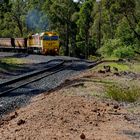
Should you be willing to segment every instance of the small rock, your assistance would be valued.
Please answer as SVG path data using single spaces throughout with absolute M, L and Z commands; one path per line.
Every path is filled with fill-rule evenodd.
M 120 73 L 118 72 L 114 72 L 114 75 L 119 76 L 120 76 Z
M 17 117 L 18 115 L 18 113 L 16 111 L 14 114 L 10 116 L 10 118 L 11 120 Z
M 118 109 L 119 107 L 119 105 L 115 104 L 113 107 L 114 109 Z
M 111 70 L 111 67 L 109 65 L 108 66 L 104 66 L 105 72 L 111 72 L 110 68 Z
M 99 70 L 98 73 L 102 73 L 105 74 L 105 71 L 103 70 Z
M 89 124 L 92 124 L 94 122 L 89 122 Z
M 124 60 L 120 58 L 121 59 L 118 59 L 119 62 L 123 62 Z
M 21 125 L 25 123 L 25 120 L 20 119 L 19 121 L 18 119 L 17 125 Z
M 80 114 L 80 112 L 78 111 L 74 111 L 74 114 Z
M 106 103 L 106 106 L 109 106 L 109 103 Z
M 97 113 L 97 116 L 101 116 L 101 114 L 99 113 Z
M 71 128 L 69 129 L 72 131 L 77 131 L 77 129 Z
M 132 120 L 127 116 L 125 114 L 124 118 L 125 120 L 130 121 Z
M 81 139 L 85 139 L 86 137 L 84 133 L 83 132 L 80 136 Z
M 16 132 L 20 131 L 20 129 L 15 129 L 15 133 Z
M 95 125 L 96 126 L 98 126 L 97 122 Z
M 94 112 L 95 112 L 99 111 L 96 109 L 91 110 Z

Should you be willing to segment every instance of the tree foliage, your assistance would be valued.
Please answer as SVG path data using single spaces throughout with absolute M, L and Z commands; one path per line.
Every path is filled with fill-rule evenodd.
M 56 31 L 60 34 L 61 45 L 65 55 L 79 56 L 83 56 L 86 58 L 90 55 L 94 55 L 98 54 L 103 55 L 115 55 L 119 57 L 132 57 L 135 51 L 140 51 L 140 0 L 102 0 L 97 3 L 96 0 L 79 0 L 77 3 L 72 0 L 0 0 L 0 37 L 27 37 L 31 33 L 42 32 L 48 30 Z

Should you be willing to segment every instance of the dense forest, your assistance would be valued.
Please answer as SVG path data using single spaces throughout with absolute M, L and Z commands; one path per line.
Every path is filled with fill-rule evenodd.
M 134 57 L 136 53 L 140 53 L 140 0 L 80 0 L 76 2 L 72 0 L 0 0 L 0 37 L 26 37 L 30 34 L 35 33 L 39 33 L 45 31 L 56 31 L 59 33 L 61 42 L 61 53 L 65 55 L 84 57 L 87 58 L 93 55 L 104 56 L 113 56 L 121 58 L 129 57 L 128 58 Z

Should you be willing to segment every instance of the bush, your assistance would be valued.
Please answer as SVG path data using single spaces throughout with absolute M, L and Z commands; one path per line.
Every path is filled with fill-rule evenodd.
M 113 55 L 113 51 L 116 49 L 121 47 L 122 45 L 121 41 L 119 40 L 121 39 L 110 39 L 106 41 L 105 40 L 104 46 L 100 48 L 99 52 L 104 56 L 106 57 L 107 56 L 112 56 Z
M 114 50 L 113 54 L 115 54 L 113 55 L 119 58 L 132 58 L 134 55 L 134 51 L 131 46 L 126 47 L 128 46 L 123 46 L 119 48 L 115 49 L 117 50 Z
M 134 102 L 140 99 L 140 87 L 133 84 L 133 85 L 128 86 L 124 86 L 124 87 L 121 85 L 115 85 L 107 87 L 106 92 L 108 97 L 117 101 L 121 101 Z
M 110 39 L 105 42 L 103 47 L 99 50 L 102 55 L 103 56 L 107 57 L 110 56 L 108 57 L 113 56 L 114 58 L 114 56 L 118 58 L 130 58 L 134 56 L 134 51 L 133 47 L 129 45 L 129 46 L 124 45 L 121 41 L 120 39 Z

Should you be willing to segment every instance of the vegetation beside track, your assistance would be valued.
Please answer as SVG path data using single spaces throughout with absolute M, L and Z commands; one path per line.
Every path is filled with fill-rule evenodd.
M 12 58 L 8 57 L 10 58 L 1 58 L 0 61 L 0 72 L 8 72 L 8 73 L 12 71 L 16 70 L 22 67 L 24 63 L 25 64 L 30 63 L 28 61 L 22 58 Z
M 108 97 L 114 100 L 118 101 L 131 102 L 140 101 L 140 86 L 138 85 L 137 84 L 137 83 L 133 81 L 133 83 L 129 82 L 122 84 L 118 83 L 120 84 L 113 85 L 106 87 L 106 93 L 107 97 Z
M 108 62 L 100 64 L 89 71 L 89 74 L 80 80 L 85 81 L 89 83 L 92 83 L 92 86 L 96 88 L 94 90 L 93 88 L 89 94 L 100 98 L 109 98 L 117 101 L 128 102 L 136 102 L 140 100 L 140 61 L 133 60 L 129 61 L 128 60 L 124 60 L 120 62 Z M 106 72 L 105 66 L 109 66 L 110 68 L 110 70 Z M 90 90 L 90 86 L 88 86 L 89 88 Z M 84 86 L 81 87 L 84 88 Z

